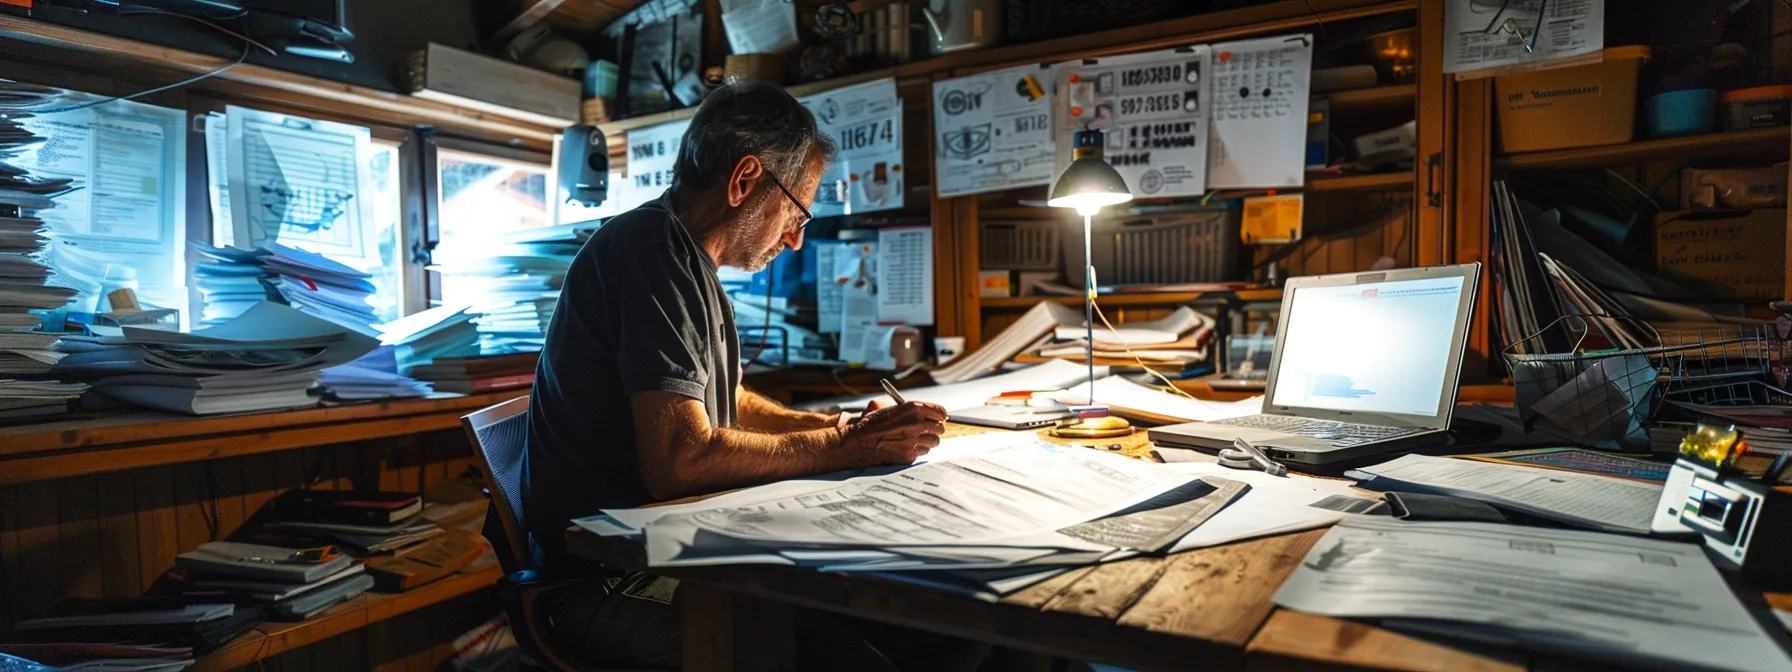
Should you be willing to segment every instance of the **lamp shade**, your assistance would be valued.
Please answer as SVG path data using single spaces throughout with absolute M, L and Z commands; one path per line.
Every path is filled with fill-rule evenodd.
M 1102 207 L 1132 201 L 1132 195 L 1122 176 L 1102 158 L 1102 134 L 1098 131 L 1078 131 L 1074 138 L 1074 160 L 1053 185 L 1047 204 L 1052 207 L 1075 208 L 1080 214 L 1092 215 Z

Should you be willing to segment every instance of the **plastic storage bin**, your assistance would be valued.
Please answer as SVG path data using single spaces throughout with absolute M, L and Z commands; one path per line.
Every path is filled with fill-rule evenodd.
M 1647 46 L 1625 46 L 1605 49 L 1601 63 L 1497 76 L 1495 82 L 1501 150 L 1508 153 L 1625 143 L 1631 141 L 1635 133 L 1638 74 L 1651 53 Z

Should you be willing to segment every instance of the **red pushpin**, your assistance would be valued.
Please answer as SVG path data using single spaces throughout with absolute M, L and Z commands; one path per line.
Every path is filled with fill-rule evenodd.
M 1231 55 L 1229 51 L 1221 51 L 1218 55 L 1220 61 L 1225 62 L 1229 61 Z

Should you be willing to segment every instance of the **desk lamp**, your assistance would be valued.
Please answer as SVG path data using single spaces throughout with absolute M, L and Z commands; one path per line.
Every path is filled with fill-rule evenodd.
M 1085 315 L 1087 332 L 1086 359 L 1089 370 L 1089 403 L 1094 404 L 1094 366 L 1093 339 L 1094 305 L 1097 285 L 1092 256 L 1092 217 L 1104 207 L 1131 201 L 1133 197 L 1123 178 L 1103 157 L 1103 135 L 1101 131 L 1086 129 L 1073 134 L 1073 161 L 1053 185 L 1047 204 L 1052 207 L 1073 208 L 1083 217 L 1083 234 L 1085 253 Z M 1086 418 L 1058 429 L 1059 436 L 1079 438 L 1102 438 L 1127 435 L 1131 432 L 1130 424 L 1120 417 Z

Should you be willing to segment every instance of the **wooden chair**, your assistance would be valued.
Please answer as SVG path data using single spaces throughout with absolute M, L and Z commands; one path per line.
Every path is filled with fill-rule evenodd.
M 503 539 L 491 539 L 505 573 L 498 586 L 514 635 L 529 661 L 555 670 L 585 672 L 635 672 L 638 668 L 614 666 L 579 660 L 578 649 L 559 639 L 549 626 L 548 615 L 565 589 L 599 580 L 592 578 L 556 579 L 542 577 L 532 563 L 522 508 L 529 398 L 525 396 L 462 416 L 462 424 L 486 483 Z M 492 536 L 488 525 L 487 536 Z

